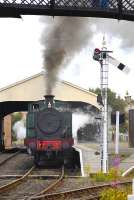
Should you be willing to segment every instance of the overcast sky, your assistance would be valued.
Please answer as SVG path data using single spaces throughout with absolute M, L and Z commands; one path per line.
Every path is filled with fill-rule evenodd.
M 103 35 L 105 34 L 108 49 L 113 51 L 112 56 L 130 67 L 131 71 L 129 75 L 127 75 L 117 69 L 113 66 L 109 65 L 109 87 L 121 96 L 125 95 L 126 89 L 134 97 L 134 80 L 133 59 L 134 55 L 133 48 L 134 41 L 133 36 L 133 22 L 118 22 L 117 20 L 105 19 L 98 19 L 90 18 L 89 29 L 92 33 L 92 36 L 89 41 L 85 47 L 72 61 L 66 68 L 62 70 L 60 74 L 60 78 L 80 86 L 87 89 L 99 87 L 100 81 L 100 67 L 98 63 L 92 59 L 93 50 L 97 47 L 101 48 Z M 45 24 L 41 21 L 39 16 L 22 16 L 22 19 L 4 19 L 0 18 L 0 66 L 1 70 L 0 75 L 0 88 L 33 75 L 42 71 L 43 62 L 42 53 L 43 46 L 42 46 L 40 41 L 41 35 L 44 30 Z M 53 18 L 49 17 L 50 26 L 51 25 L 52 20 L 54 24 Z M 46 23 L 48 19 L 46 16 Z

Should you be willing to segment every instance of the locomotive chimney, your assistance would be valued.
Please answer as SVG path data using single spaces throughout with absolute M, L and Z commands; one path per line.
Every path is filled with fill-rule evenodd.
M 45 98 L 45 103 L 47 108 L 51 108 L 54 107 L 54 95 L 46 95 L 44 96 Z

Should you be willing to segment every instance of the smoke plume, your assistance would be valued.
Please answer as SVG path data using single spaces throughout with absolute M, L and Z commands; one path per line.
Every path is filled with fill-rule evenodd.
M 65 68 L 76 54 L 80 52 L 83 48 L 87 46 L 89 40 L 91 40 L 92 36 L 100 32 L 105 34 L 106 32 L 111 39 L 111 42 L 114 37 L 122 40 L 121 47 L 129 48 L 133 47 L 134 43 L 134 39 L 133 35 L 134 31 L 132 28 L 133 26 L 132 22 L 124 21 L 119 21 L 111 19 L 102 19 L 90 18 L 70 17 L 55 17 L 54 19 L 46 17 L 42 17 L 41 20 L 46 26 L 41 38 L 41 43 L 43 46 L 43 66 L 46 73 L 45 79 L 46 81 L 46 94 L 52 94 L 52 90 L 57 80 L 59 72 L 62 68 Z M 97 27 L 93 30 L 93 26 Z
M 92 33 L 89 29 L 89 19 L 87 18 L 79 18 L 61 17 L 57 17 L 55 18 L 54 18 L 52 23 L 49 22 L 43 33 L 41 40 L 42 45 L 43 43 L 44 49 L 43 53 L 44 63 L 44 68 L 46 71 L 47 82 L 46 83 L 47 94 L 51 94 L 52 92 L 53 87 L 54 87 L 58 77 L 59 72 L 61 68 L 67 66 L 72 59 L 75 55 L 75 54 L 79 52 L 86 46 L 88 41 L 92 34 Z M 44 22 L 46 23 L 46 19 Z

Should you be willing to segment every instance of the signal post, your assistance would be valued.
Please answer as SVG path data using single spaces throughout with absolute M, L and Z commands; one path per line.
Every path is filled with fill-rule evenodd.
M 109 60 L 108 53 L 110 53 L 113 51 L 108 51 L 106 47 L 105 39 L 103 37 L 103 46 L 101 50 L 97 49 L 94 50 L 94 52 L 93 59 L 99 62 L 100 64 L 100 83 L 101 95 L 99 98 L 100 101 L 99 102 L 101 106 L 101 150 L 100 148 L 101 156 L 101 170 L 104 172 L 102 173 L 107 173 L 108 169 L 108 142 L 107 144 L 108 138 L 108 108 L 107 99 L 108 81 L 108 66 Z

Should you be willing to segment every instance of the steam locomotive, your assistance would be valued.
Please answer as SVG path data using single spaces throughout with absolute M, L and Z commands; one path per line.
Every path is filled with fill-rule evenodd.
M 27 117 L 26 122 L 27 131 L 26 132 L 26 137 L 24 142 L 27 148 L 28 152 L 34 156 L 34 161 L 37 166 L 43 165 L 43 161 L 45 163 L 49 162 L 51 163 L 56 162 L 67 165 L 72 165 L 74 162 L 74 150 L 72 147 L 74 143 L 74 141 L 72 135 L 72 113 L 67 111 L 66 111 L 65 107 L 69 106 L 66 104 L 62 105 L 54 102 L 54 96 L 52 95 L 46 95 L 44 101 L 40 101 L 34 102 L 29 104 Z

